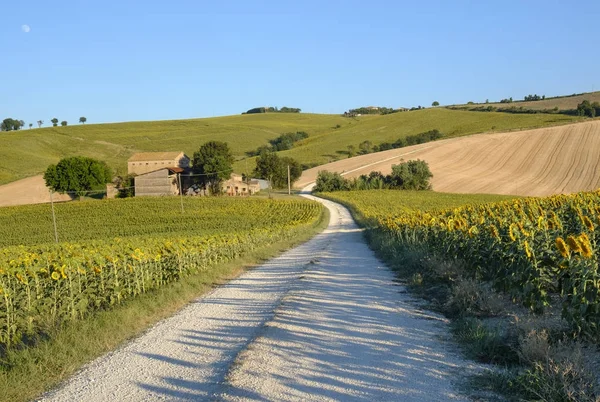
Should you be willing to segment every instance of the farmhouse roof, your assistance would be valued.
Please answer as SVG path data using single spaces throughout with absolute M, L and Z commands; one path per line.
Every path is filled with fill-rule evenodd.
M 184 173 L 188 174 L 192 172 L 192 170 L 188 168 L 189 169 L 178 167 L 158 167 L 158 168 L 140 174 L 137 176 L 142 176 L 164 170 L 168 170 L 169 174 L 173 174 Z
M 184 152 L 144 152 L 142 153 L 137 153 L 131 156 L 128 160 L 128 162 L 154 161 L 159 160 L 174 160 Z

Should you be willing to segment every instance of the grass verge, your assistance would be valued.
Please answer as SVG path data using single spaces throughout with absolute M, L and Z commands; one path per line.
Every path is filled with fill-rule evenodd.
M 38 343 L 35 347 L 9 352 L 0 363 L 0 393 L 2 401 L 25 401 L 30 400 L 51 389 L 70 376 L 86 363 L 118 347 L 123 343 L 137 336 L 159 321 L 172 315 L 190 302 L 214 288 L 238 276 L 245 271 L 281 253 L 306 241 L 326 228 L 329 222 L 329 211 L 324 207 L 321 216 L 316 224 L 301 231 L 295 239 L 276 243 L 254 251 L 243 257 L 217 266 L 206 272 L 199 273 L 155 291 L 142 295 L 108 311 L 100 312 L 84 320 L 68 324 L 47 334 L 47 340 Z

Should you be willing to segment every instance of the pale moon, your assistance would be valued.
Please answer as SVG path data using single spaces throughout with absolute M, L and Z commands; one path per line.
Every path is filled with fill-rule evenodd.
M 22 27 L 21 28 L 24 33 L 29 33 L 31 29 L 29 25 L 22 25 Z

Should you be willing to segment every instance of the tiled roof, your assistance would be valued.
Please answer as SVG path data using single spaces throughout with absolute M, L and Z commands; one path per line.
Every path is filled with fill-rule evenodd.
M 144 152 L 142 153 L 137 153 L 131 156 L 128 160 L 128 162 L 154 161 L 160 161 L 167 160 L 171 161 L 177 158 L 183 152 Z

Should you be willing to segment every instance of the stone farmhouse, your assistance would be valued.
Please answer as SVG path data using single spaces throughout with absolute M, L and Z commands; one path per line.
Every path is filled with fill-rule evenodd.
M 128 161 L 128 173 L 135 176 L 135 196 L 154 196 L 179 195 L 181 191 L 185 196 L 206 195 L 207 191 L 195 183 L 191 168 L 191 159 L 182 152 L 146 152 L 134 154 Z M 222 189 L 225 194 L 232 196 L 246 196 L 255 194 L 261 190 L 261 183 L 257 180 L 244 181 L 241 175 L 232 173 L 229 180 L 224 181 Z
M 128 161 L 128 174 L 140 175 L 169 167 L 189 168 L 191 165 L 191 159 L 182 152 L 145 152 L 143 153 L 137 153 L 130 157 Z
M 228 195 L 233 196 L 243 196 L 252 195 L 260 191 L 261 187 L 259 181 L 254 179 L 244 181 L 241 175 L 232 173 L 229 180 L 223 182 L 223 192 Z

